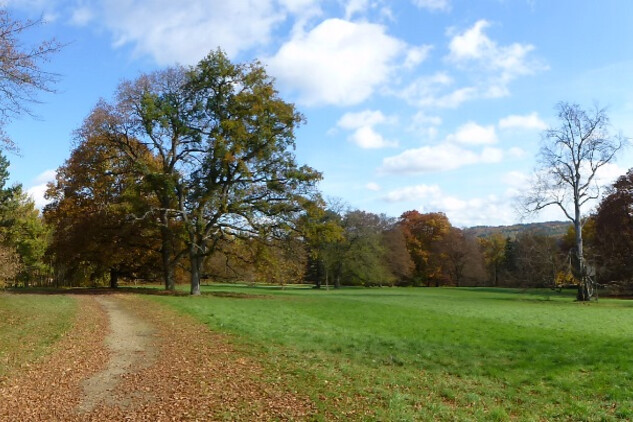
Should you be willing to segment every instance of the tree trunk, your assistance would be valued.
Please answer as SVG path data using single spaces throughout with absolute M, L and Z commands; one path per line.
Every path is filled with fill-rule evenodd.
M 576 200 L 574 225 L 575 235 L 575 255 L 573 260 L 572 258 L 572 274 L 579 280 L 577 298 L 578 301 L 591 301 L 591 292 L 588 285 L 589 281 L 586 276 L 586 270 L 584 261 L 583 248 L 582 227 L 580 209 Z
M 312 287 L 315 289 L 320 289 L 321 287 L 321 277 L 323 273 L 324 269 L 324 265 L 322 260 L 318 259 L 316 264 L 315 285 Z
M 169 223 L 169 219 L 166 212 L 161 212 L 160 221 L 161 219 L 161 256 L 163 277 L 165 289 L 171 291 L 175 291 L 174 272 L 174 267 L 172 261 L 173 250 L 172 239 L 172 234 L 168 225 Z
M 200 274 L 201 264 L 202 258 L 191 248 L 190 252 L 191 270 L 191 286 L 190 295 L 201 295 L 200 288 Z
M 114 289 L 118 288 L 118 270 L 117 272 L 114 268 L 110 269 L 110 288 Z

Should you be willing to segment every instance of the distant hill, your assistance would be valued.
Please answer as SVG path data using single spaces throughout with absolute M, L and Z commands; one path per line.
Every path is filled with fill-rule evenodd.
M 559 237 L 563 236 L 567 231 L 571 223 L 560 221 L 553 221 L 551 222 L 534 223 L 524 224 L 517 224 L 509 226 L 477 226 L 465 229 L 466 233 L 479 237 L 488 237 L 493 234 L 498 233 L 505 237 L 516 238 L 517 235 L 524 232 L 532 232 L 541 235 Z

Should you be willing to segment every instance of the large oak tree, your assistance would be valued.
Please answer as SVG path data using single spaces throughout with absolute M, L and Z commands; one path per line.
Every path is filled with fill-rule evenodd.
M 82 131 L 103 137 L 127 156 L 136 171 L 153 190 L 157 203 L 151 214 L 160 220 L 165 286 L 173 290 L 173 271 L 175 226 L 183 226 L 190 265 L 192 294 L 199 294 L 200 272 L 206 258 L 226 239 L 258 237 L 268 239 L 282 236 L 309 200 L 321 175 L 310 167 L 297 165 L 293 151 L 296 127 L 304 120 L 293 105 L 281 99 L 274 87 L 273 81 L 260 63 L 233 64 L 220 50 L 212 52 L 192 68 L 174 67 L 122 83 L 114 103 L 100 102 L 85 122 Z M 131 147 L 138 141 L 150 150 L 152 158 L 149 163 Z

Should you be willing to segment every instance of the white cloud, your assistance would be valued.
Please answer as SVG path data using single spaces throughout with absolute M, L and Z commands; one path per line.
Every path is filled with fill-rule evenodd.
M 512 129 L 514 128 L 530 130 L 543 130 L 547 128 L 547 124 L 542 120 L 540 118 L 536 112 L 526 115 L 511 115 L 501 119 L 498 125 L 500 129 Z
M 403 187 L 390 192 L 383 198 L 388 202 L 400 202 L 417 201 L 429 198 L 438 197 L 441 193 L 441 189 L 436 185 L 426 185 L 422 184 L 422 185 Z
M 387 140 L 380 134 L 371 127 L 363 127 L 356 130 L 348 139 L 363 149 L 376 149 L 390 147 L 395 147 L 399 144 L 395 141 Z
M 300 6 L 304 6 L 308 11 L 315 1 L 297 1 L 249 0 L 234 1 L 212 0 L 195 0 L 175 2 L 170 0 L 101 0 L 94 21 L 98 22 L 114 35 L 114 46 L 132 45 L 136 54 L 150 56 L 161 65 L 177 63 L 193 64 L 203 57 L 211 50 L 222 47 L 232 58 L 239 53 L 255 47 L 265 45 L 270 41 L 272 31 Z
M 627 169 L 619 166 L 617 163 L 611 162 L 613 163 L 608 163 L 597 170 L 595 179 L 598 186 L 604 187 L 612 185 L 619 177 L 624 175 L 627 173 Z
M 46 183 L 40 185 L 32 186 L 31 188 L 27 189 L 26 193 L 32 198 L 35 204 L 36 208 L 40 209 L 40 210 L 44 208 L 47 204 L 52 201 L 45 199 L 45 193 L 47 189 Z
M 395 94 L 402 98 L 410 104 L 414 106 L 425 108 L 455 108 L 468 101 L 478 96 L 478 90 L 474 87 L 470 87 L 454 88 L 455 80 L 445 72 L 439 72 L 434 75 L 419 77 L 399 92 Z
M 455 133 L 447 136 L 446 141 L 466 145 L 489 145 L 497 142 L 497 138 L 494 126 L 481 126 L 474 122 L 468 122 L 457 129 Z
M 88 24 L 94 18 L 94 14 L 93 10 L 86 6 L 82 6 L 75 9 L 72 13 L 71 19 L 70 20 L 72 24 L 80 26 L 84 26 Z
M 386 116 L 380 111 L 365 110 L 365 111 L 354 113 L 350 112 L 344 114 L 336 125 L 345 129 L 356 129 L 367 126 L 374 126 L 378 124 L 391 123 L 395 123 L 395 118 Z
M 37 184 L 45 184 L 47 183 L 55 180 L 57 173 L 58 172 L 55 170 L 50 169 L 45 171 L 40 174 L 34 179 L 34 183 Z
M 36 177 L 33 181 L 34 185 L 28 188 L 26 192 L 34 201 L 37 208 L 41 209 L 51 201 L 44 198 L 47 188 L 47 183 L 55 180 L 56 172 L 55 170 L 46 170 Z
M 395 94 L 404 99 L 410 104 L 422 108 L 456 108 L 468 101 L 483 98 L 499 98 L 509 95 L 509 84 L 518 77 L 535 73 L 547 67 L 532 57 L 533 45 L 516 43 L 508 45 L 500 45 L 485 34 L 485 29 L 491 25 L 486 20 L 479 20 L 472 27 L 457 33 L 452 29 L 447 32 L 451 37 L 449 44 L 449 53 L 446 57 L 446 63 L 453 65 L 460 79 L 446 70 L 418 78 Z
M 517 216 L 510 196 L 499 197 L 493 194 L 482 198 L 463 198 L 446 194 L 438 185 L 420 185 L 403 187 L 392 191 L 382 198 L 387 202 L 418 202 L 417 208 L 422 212 L 436 212 L 440 211 L 446 214 L 453 225 L 464 227 L 487 224 L 511 224 L 515 222 Z
M 501 161 L 503 154 L 501 150 L 494 148 L 485 148 L 480 154 L 449 143 L 445 143 L 434 146 L 425 146 L 420 148 L 407 150 L 396 156 L 384 158 L 380 171 L 393 174 L 415 174 L 442 171 L 453 170 L 467 165 L 471 165 L 481 163 L 495 163 Z
M 366 110 L 358 113 L 345 113 L 337 123 L 338 127 L 349 130 L 353 130 L 353 133 L 347 139 L 364 149 L 373 149 L 397 146 L 397 142 L 386 139 L 375 130 L 374 126 L 382 124 L 392 124 L 396 122 L 395 117 L 388 117 L 379 111 Z
M 442 211 L 446 214 L 453 225 L 461 227 L 470 227 L 480 225 L 488 225 L 511 224 L 515 222 L 517 216 L 512 203 L 507 197 L 500 198 L 495 195 L 490 195 L 483 198 L 474 198 L 464 199 L 449 195 L 439 197 L 429 203 L 428 207 L 432 210 Z
M 427 115 L 424 111 L 419 111 L 411 117 L 411 123 L 406 129 L 410 132 L 415 132 L 418 136 L 422 136 L 432 140 L 436 138 L 438 132 L 438 128 L 436 128 L 442 124 L 442 119 L 438 116 Z
M 372 182 L 368 183 L 365 186 L 366 189 L 375 192 L 377 192 L 381 190 L 381 186 L 376 183 Z
M 449 11 L 451 8 L 451 4 L 450 0 L 412 0 L 412 3 L 416 6 L 420 8 L 424 8 L 433 11 Z
M 417 125 L 425 125 L 438 126 L 442 124 L 442 119 L 438 116 L 434 116 L 428 115 L 423 111 L 419 111 L 412 117 L 412 121 Z
M 308 32 L 297 33 L 279 49 L 275 55 L 265 60 L 268 64 L 272 74 L 276 76 L 281 86 L 297 94 L 301 103 L 309 105 L 320 105 L 331 104 L 343 106 L 357 104 L 369 98 L 377 88 L 388 82 L 394 71 L 401 65 L 402 57 L 407 55 L 410 49 L 404 42 L 386 34 L 386 26 L 363 22 L 358 23 L 337 19 L 327 19 Z
M 404 65 L 405 68 L 411 69 L 415 67 L 427 59 L 429 54 L 433 47 L 429 45 L 423 45 L 416 47 L 411 47 L 407 53 Z
M 455 61 L 462 61 L 470 59 L 477 59 L 481 60 L 486 55 L 494 55 L 496 48 L 495 43 L 486 36 L 483 31 L 490 24 L 484 20 L 478 20 L 475 25 L 462 33 L 455 35 L 451 40 L 449 44 L 450 58 Z
M 345 19 L 348 20 L 352 18 L 355 14 L 360 13 L 368 9 L 369 5 L 369 0 L 349 0 L 345 8 Z
M 486 20 L 479 20 L 470 28 L 453 36 L 449 44 L 449 52 L 448 60 L 472 72 L 473 66 L 477 66 L 483 71 L 490 72 L 491 76 L 487 88 L 481 91 L 487 96 L 492 98 L 504 96 L 508 93 L 507 84 L 518 76 L 532 74 L 545 67 L 528 56 L 534 49 L 534 45 L 515 43 L 505 46 L 501 46 L 487 36 L 483 31 L 491 25 Z

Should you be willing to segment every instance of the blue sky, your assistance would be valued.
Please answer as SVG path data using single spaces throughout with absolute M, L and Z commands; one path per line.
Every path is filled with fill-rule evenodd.
M 219 46 L 235 61 L 261 60 L 275 78 L 282 97 L 295 103 L 308 120 L 297 132 L 297 159 L 323 172 L 322 191 L 326 198 L 340 198 L 354 208 L 396 216 L 407 210 L 444 211 L 455 226 L 512 224 L 521 220 L 514 208 L 516 194 L 524 190 L 533 167 L 542 129 L 556 124 L 554 107 L 558 101 L 576 102 L 588 108 L 595 102 L 607 107 L 614 131 L 633 136 L 633 3 L 629 0 L 477 0 L 232 0 L 5 0 L 0 2 L 19 18 L 43 18 L 48 22 L 24 39 L 25 44 L 52 37 L 67 45 L 45 68 L 62 75 L 55 94 L 41 95 L 42 103 L 31 107 L 39 118 L 21 117 L 6 128 L 21 149 L 20 156 L 10 155 L 12 180 L 23 184 L 41 205 L 43 188 L 71 153 L 73 133 L 100 98 L 111 98 L 119 82 L 176 63 L 191 65 Z M 615 164 L 605 167 L 599 179 L 607 184 L 633 166 L 632 150 L 626 150 Z M 554 208 L 539 215 L 536 220 L 563 219 Z

